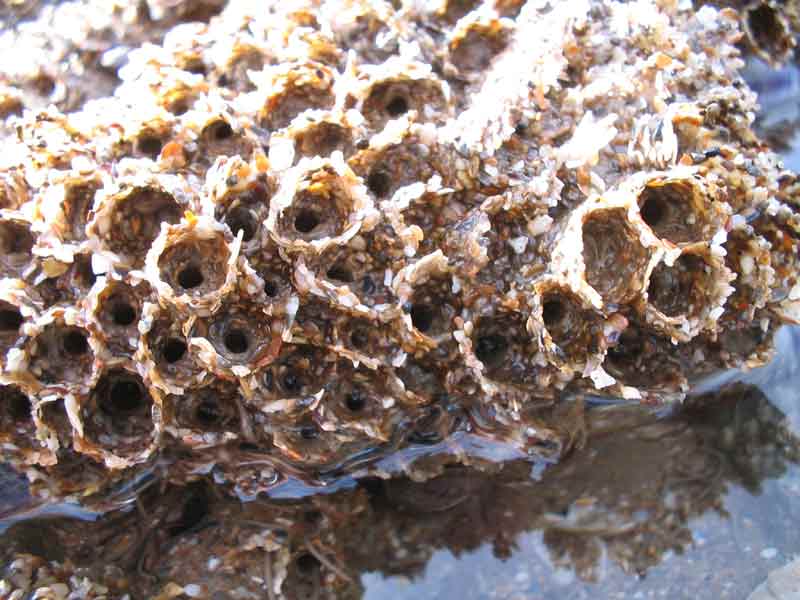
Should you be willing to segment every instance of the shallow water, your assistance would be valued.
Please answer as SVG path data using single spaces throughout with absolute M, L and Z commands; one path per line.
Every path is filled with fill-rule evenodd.
M 800 170 L 800 72 L 796 65 L 788 65 L 778 69 L 772 69 L 765 63 L 756 58 L 749 58 L 743 73 L 751 88 L 758 93 L 760 108 L 755 125 L 756 130 L 761 137 L 769 141 L 782 156 L 786 167 L 795 171 Z

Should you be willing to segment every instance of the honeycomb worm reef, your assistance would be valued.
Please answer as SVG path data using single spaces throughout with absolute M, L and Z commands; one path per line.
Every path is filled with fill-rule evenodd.
M 555 459 L 582 439 L 579 404 L 562 400 L 591 393 L 655 406 L 682 400 L 692 380 L 721 369 L 759 366 L 771 357 L 773 332 L 782 323 L 800 321 L 798 180 L 751 130 L 757 99 L 738 74 L 745 45 L 777 62 L 790 57 L 796 20 L 792 2 L 692 7 L 688 2 L 642 0 L 317 2 L 78 2 L 46 7 L 2 32 L 0 103 L 4 115 L 0 186 L 0 436 L 3 458 L 28 475 L 35 496 L 89 501 L 168 463 L 174 479 L 191 479 L 212 472 L 217 483 L 247 499 L 294 477 L 319 483 L 343 473 L 384 473 L 385 456 L 413 445 L 438 445 L 470 461 L 459 440 L 503 442 L 521 455 Z

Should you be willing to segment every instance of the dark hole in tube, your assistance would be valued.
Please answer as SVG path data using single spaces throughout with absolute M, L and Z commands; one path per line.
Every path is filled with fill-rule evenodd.
M 54 91 L 56 83 L 50 76 L 42 73 L 36 76 L 32 83 L 36 91 L 41 95 L 48 96 Z
M 311 233 L 320 223 L 319 215 L 311 209 L 304 209 L 299 211 L 294 220 L 294 228 L 300 233 Z
M 168 107 L 168 110 L 174 114 L 179 116 L 186 113 L 189 108 L 189 99 L 184 98 L 177 101 L 172 104 L 171 107 Z
M 201 62 L 193 62 L 185 66 L 184 69 L 189 72 L 194 74 L 205 75 L 207 72 L 206 66 Z
M 109 404 L 106 408 L 124 413 L 130 413 L 135 411 L 142 405 L 143 397 L 143 392 L 141 387 L 137 382 L 127 379 L 121 379 L 112 384 L 109 394 Z
M 204 399 L 198 406 L 196 412 L 196 419 L 202 424 L 207 426 L 216 423 L 220 420 L 222 415 L 216 402 L 211 399 Z
M 326 276 L 329 279 L 346 283 L 350 283 L 353 282 L 353 274 L 344 265 L 336 264 L 328 269 Z
M 301 555 L 296 559 L 296 563 L 298 570 L 302 573 L 307 574 L 312 572 L 319 568 L 320 564 L 318 560 L 311 554 L 306 553 Z
M 302 388 L 302 383 L 299 377 L 294 373 L 290 371 L 284 375 L 283 380 L 283 387 L 289 392 L 295 393 L 299 392 Z
M 212 126 L 213 128 L 211 132 L 213 139 L 219 141 L 227 139 L 233 136 L 233 130 L 231 126 L 227 122 L 223 121 L 219 121 Z
M 303 519 L 307 524 L 311 525 L 319 523 L 322 518 L 322 513 L 317 510 L 308 510 L 303 514 Z
M 667 214 L 668 209 L 666 201 L 662 197 L 656 193 L 651 192 L 646 194 L 645 199 L 640 210 L 641 215 L 646 224 L 652 228 L 656 227 L 663 221 Z
M 177 338 L 169 338 L 166 342 L 163 348 L 162 354 L 165 360 L 169 363 L 174 363 L 179 361 L 185 354 L 187 349 L 187 345 L 184 341 Z
M 23 317 L 19 311 L 11 310 L 2 310 L 0 313 L 0 331 L 17 331 L 24 321 Z
M 407 112 L 409 108 L 408 103 L 406 99 L 400 96 L 396 96 L 389 101 L 386 106 L 386 111 L 389 115 L 393 117 L 397 117 Z
M 3 254 L 26 254 L 30 252 L 33 246 L 33 237 L 26 227 L 16 223 L 9 223 L 0 224 L 0 242 Z
M 235 354 L 240 354 L 246 352 L 249 345 L 246 333 L 240 329 L 232 329 L 227 332 L 224 339 L 224 343 L 227 350 Z
M 636 329 L 628 329 L 621 334 L 617 344 L 609 348 L 607 356 L 610 362 L 617 365 L 623 364 L 628 360 L 634 360 L 645 351 L 645 345 L 643 337 Z
M 202 284 L 204 279 L 200 268 L 195 265 L 187 265 L 178 275 L 178 282 L 181 287 L 185 289 L 192 289 Z
M 79 356 L 87 352 L 89 348 L 87 339 L 82 333 L 73 330 L 66 333 L 63 337 L 62 342 L 64 351 L 70 355 Z
M 264 291 L 267 296 L 273 298 L 277 296 L 279 291 L 279 288 L 275 281 L 269 279 L 265 279 L 264 284 Z
M 200 489 L 193 493 L 191 493 L 185 503 L 178 523 L 169 528 L 169 535 L 174 537 L 191 530 L 201 523 L 204 518 L 208 515 L 209 509 L 209 501 L 207 495 L 204 490 Z
M 139 139 L 138 144 L 139 152 L 154 158 L 159 156 L 162 148 L 162 142 L 159 138 L 152 136 L 148 136 Z
M 366 275 L 362 280 L 362 291 L 366 294 L 373 294 L 376 290 L 376 286 L 373 280 L 370 276 Z
M 368 345 L 369 341 L 369 334 L 365 328 L 356 328 L 351 334 L 351 342 L 353 346 L 359 349 L 363 349 Z
M 305 425 L 300 428 L 300 434 L 303 439 L 310 440 L 317 438 L 319 434 L 317 427 L 313 425 Z
M 136 311 L 129 303 L 116 303 L 112 309 L 112 318 L 115 324 L 122 326 L 127 326 L 133 324 L 136 318 Z
M 424 333 L 430 330 L 433 324 L 434 316 L 434 312 L 432 306 L 421 304 L 414 304 L 411 308 L 410 314 L 413 326 L 420 331 Z
M 235 237 L 241 229 L 243 232 L 243 241 L 247 242 L 251 240 L 255 235 L 257 227 L 254 217 L 250 211 L 243 207 L 236 207 L 229 212 L 226 217 L 226 223 L 231 230 Z
M 353 412 L 357 412 L 362 411 L 366 404 L 366 400 L 364 396 L 359 392 L 354 390 L 345 398 L 345 403 L 348 409 Z
M 507 340 L 502 335 L 496 334 L 492 334 L 479 337 L 475 345 L 475 355 L 480 361 L 487 365 L 492 365 L 496 364 L 502 360 L 508 348 Z
M 784 34 L 783 28 L 778 19 L 774 10 L 766 4 L 762 2 L 757 8 L 749 10 L 747 15 L 748 23 L 753 37 L 757 44 L 765 46 L 765 50 L 774 49 L 766 46 L 771 46 L 770 42 L 777 39 L 780 35 Z
M 13 421 L 17 423 L 24 421 L 30 418 L 31 414 L 31 403 L 29 399 L 25 394 L 18 390 L 13 390 L 7 398 L 9 409 L 9 413 Z
M 565 308 L 562 302 L 556 299 L 545 301 L 542 312 L 543 321 L 546 327 L 550 327 L 559 323 L 565 317 Z
M 367 186 L 370 192 L 374 194 L 378 198 L 382 198 L 388 195 L 391 183 L 389 175 L 385 171 L 378 169 L 373 169 L 369 174 L 367 178 Z

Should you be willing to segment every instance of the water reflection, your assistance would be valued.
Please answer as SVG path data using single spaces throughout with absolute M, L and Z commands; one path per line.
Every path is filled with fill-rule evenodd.
M 349 490 L 297 499 L 259 499 L 244 504 L 223 495 L 216 484 L 202 480 L 185 487 L 159 482 L 146 488 L 131 507 L 113 512 L 93 523 L 64 518 L 30 520 L 12 525 L 0 540 L 0 563 L 24 569 L 18 558 L 26 552 L 59 563 L 62 576 L 75 567 L 81 575 L 110 587 L 113 598 L 129 591 L 134 597 L 291 598 L 360 598 L 365 596 L 410 597 L 434 582 L 456 577 L 472 589 L 424 592 L 429 597 L 563 597 L 565 576 L 577 598 L 583 582 L 607 582 L 611 571 L 643 577 L 666 559 L 697 548 L 697 519 L 729 520 L 727 500 L 730 490 L 746 490 L 749 496 L 761 494 L 766 483 L 798 470 L 800 442 L 787 425 L 787 417 L 754 385 L 733 382 L 721 390 L 691 398 L 682 413 L 662 420 L 638 406 L 604 406 L 587 409 L 587 441 L 566 460 L 533 474 L 530 461 L 519 460 L 473 468 L 452 463 L 441 465 L 441 475 L 428 480 L 364 478 Z M 468 557 L 478 555 L 494 575 L 483 592 Z M 517 561 L 511 583 L 498 581 L 507 571 L 495 565 Z M 463 557 L 461 564 L 446 557 Z M 536 580 L 536 564 L 543 576 Z M 26 579 L 17 573 L 18 586 Z
M 797 148 L 800 144 L 800 71 L 796 64 L 791 63 L 778 68 L 771 67 L 756 57 L 749 56 L 742 74 L 750 86 L 758 95 L 760 110 L 754 125 L 759 136 L 768 142 L 772 148 L 782 156 L 786 167 L 795 171 L 800 170 L 800 152 Z

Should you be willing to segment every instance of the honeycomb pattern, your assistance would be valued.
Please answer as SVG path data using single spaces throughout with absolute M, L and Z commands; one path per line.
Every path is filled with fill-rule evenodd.
M 779 10 L 765 2 L 738 19 L 731 11 L 641 2 L 516 3 L 498 2 L 268 4 L 265 10 L 234 0 L 200 18 L 179 3 L 149 11 L 164 28 L 163 40 L 127 51 L 112 94 L 88 101 L 36 107 L 6 121 L 14 130 L 0 164 L 0 436 L 4 458 L 27 472 L 35 494 L 73 499 L 100 495 L 164 457 L 184 463 L 174 477 L 191 477 L 225 462 L 219 478 L 244 497 L 261 492 L 290 475 L 314 479 L 373 465 L 372 458 L 408 445 L 437 443 L 461 427 L 536 453 L 566 452 L 578 437 L 536 417 L 565 391 L 613 396 L 651 404 L 679 401 L 693 379 L 714 369 L 760 365 L 770 358 L 772 331 L 783 322 L 800 322 L 796 180 L 750 129 L 756 98 L 738 76 L 740 26 L 757 42 L 763 28 L 753 12 Z M 133 39 L 140 23 L 119 4 L 114 39 Z M 254 452 L 265 466 L 260 476 L 231 466 Z

